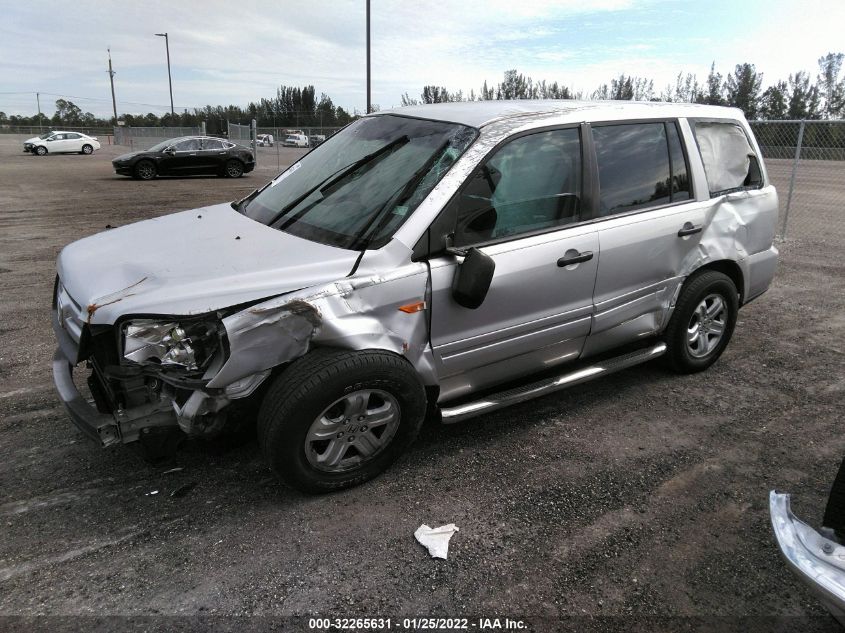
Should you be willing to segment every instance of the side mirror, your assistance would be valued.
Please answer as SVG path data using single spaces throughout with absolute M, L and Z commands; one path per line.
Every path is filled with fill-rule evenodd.
M 175 150 L 171 147 L 169 147 L 164 150 L 164 153 L 171 156 L 175 154 Z
M 452 286 L 452 296 L 459 305 L 471 309 L 476 309 L 482 304 L 489 290 L 495 270 L 495 261 L 474 246 L 467 251 L 463 262 L 456 271 Z

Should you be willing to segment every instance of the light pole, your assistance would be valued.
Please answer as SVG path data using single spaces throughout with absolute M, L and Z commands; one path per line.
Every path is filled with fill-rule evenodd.
M 110 54 L 110 49 L 106 49 L 108 50 L 109 63 L 109 68 L 108 72 L 110 76 L 111 88 L 111 92 L 113 104 L 114 120 L 114 125 L 117 126 L 118 124 L 118 119 L 117 115 L 115 94 L 114 87 L 114 78 L 115 72 L 112 68 L 112 62 Z
M 370 35 L 370 0 L 366 0 L 366 94 L 366 114 L 370 113 L 371 109 L 371 84 Z
M 170 96 L 171 110 L 171 115 L 175 118 L 175 113 L 173 104 L 172 85 L 172 81 L 170 64 L 169 49 L 169 40 L 168 33 L 158 33 L 154 35 L 160 36 L 165 38 L 166 45 L 167 59 L 168 75 Z

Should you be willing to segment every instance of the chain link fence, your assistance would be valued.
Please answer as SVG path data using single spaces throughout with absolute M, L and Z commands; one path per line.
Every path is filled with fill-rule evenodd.
M 140 127 L 118 126 L 113 128 L 114 134 L 114 144 L 127 146 L 134 150 L 144 150 L 166 140 L 186 136 L 197 136 L 203 134 L 203 126 L 191 127 Z
M 228 122 L 228 128 L 227 137 L 231 142 L 248 147 L 253 148 L 252 126 Z
M 764 157 L 769 176 L 778 191 L 780 203 L 779 235 L 785 237 L 825 242 L 840 248 L 845 244 L 845 121 L 754 121 L 751 125 Z

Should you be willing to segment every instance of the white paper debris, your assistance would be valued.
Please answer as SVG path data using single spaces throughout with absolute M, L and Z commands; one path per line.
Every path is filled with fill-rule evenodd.
M 431 556 L 436 558 L 447 559 L 449 541 L 453 534 L 460 529 L 454 524 L 449 524 L 436 528 L 432 528 L 425 524 L 423 524 L 415 531 L 414 535 L 417 541 L 428 549 Z

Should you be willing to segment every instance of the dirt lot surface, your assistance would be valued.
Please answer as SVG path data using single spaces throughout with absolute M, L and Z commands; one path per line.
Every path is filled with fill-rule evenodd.
M 773 487 L 792 492 L 796 514 L 818 526 L 830 484 L 845 450 L 841 429 L 845 376 L 845 266 L 841 245 L 787 240 L 773 289 L 741 311 L 733 342 L 721 360 L 705 374 L 677 377 L 651 364 L 453 427 L 428 424 L 412 451 L 379 479 L 353 490 L 322 497 L 304 496 L 280 485 L 260 460 L 255 442 L 224 451 L 193 444 L 179 454 L 174 472 L 145 465 L 128 448 L 100 449 L 71 425 L 54 393 L 49 365 L 55 347 L 49 316 L 55 257 L 64 244 L 104 229 L 175 211 L 237 198 L 264 182 L 275 170 L 275 158 L 244 179 L 192 178 L 139 182 L 113 175 L 109 161 L 122 150 L 109 146 L 92 156 L 32 156 L 21 153 L 18 137 L 0 136 L 0 591 L 0 615 L 262 615 L 319 614 L 325 616 L 701 616 L 705 625 L 742 616 L 795 616 L 793 630 L 838 631 L 838 626 L 784 568 L 770 530 L 767 495 Z M 439 525 L 454 522 L 460 527 L 446 561 L 431 559 L 411 536 L 419 524 Z M 296 159 L 299 150 L 284 150 L 282 165 Z M 683 620 L 662 620 L 667 631 Z

